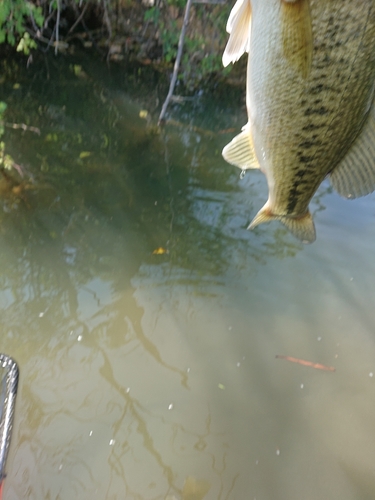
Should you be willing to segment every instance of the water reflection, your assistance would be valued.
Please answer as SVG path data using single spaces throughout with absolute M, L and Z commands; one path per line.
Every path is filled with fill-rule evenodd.
M 239 110 L 229 103 L 197 99 L 174 109 L 176 122 L 159 133 L 139 112 L 146 107 L 151 114 L 158 96 L 150 91 L 140 105 L 135 102 L 144 91 L 134 72 L 124 86 L 123 72 L 103 73 L 89 63 L 78 73 L 65 68 L 64 78 L 51 67 L 48 82 L 42 68 L 34 68 L 33 79 L 19 71 L 20 93 L 6 80 L 5 85 L 12 115 L 6 119 L 22 122 L 27 111 L 33 124 L 41 129 L 41 137 L 9 130 L 5 139 L 12 154 L 23 167 L 33 188 L 2 198 L 0 242 L 0 292 L 2 349 L 16 358 L 22 371 L 5 494 L 11 499 L 143 499 L 182 500 L 249 498 L 287 500 L 326 498 L 372 498 L 375 488 L 368 464 L 373 463 L 374 357 L 372 306 L 374 264 L 370 258 L 374 233 L 370 197 L 348 205 L 322 186 L 313 204 L 320 224 L 320 243 L 306 249 L 276 223 L 250 233 L 244 230 L 267 190 L 262 175 L 252 171 L 243 179 L 222 161 L 220 151 L 227 138 L 217 132 L 242 123 Z M 335 366 L 336 373 L 323 373 L 274 358 L 279 353 Z M 344 217 L 345 223 L 335 228 L 335 218 Z

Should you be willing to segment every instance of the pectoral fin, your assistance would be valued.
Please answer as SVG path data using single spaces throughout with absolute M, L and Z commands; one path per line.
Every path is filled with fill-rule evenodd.
M 366 122 L 361 133 L 351 148 L 342 162 L 333 171 L 330 176 L 330 182 L 334 189 L 342 196 L 348 198 L 355 198 L 369 194 L 375 190 L 375 108 L 373 104 Z
M 224 67 L 228 66 L 231 62 L 236 62 L 248 48 L 250 36 L 251 5 L 250 0 L 237 0 L 237 1 L 232 10 L 228 20 L 226 29 L 230 36 L 223 54 L 222 60 Z
M 281 0 L 281 6 L 282 40 L 284 55 L 291 65 L 303 78 L 307 77 L 310 71 L 312 62 L 313 48 L 312 22 L 310 8 L 310 0 Z
M 293 235 L 304 243 L 311 243 L 315 241 L 316 235 L 314 223 L 311 215 L 309 211 L 305 214 L 299 217 L 292 217 L 273 214 L 269 208 L 267 203 L 258 213 L 250 224 L 248 228 L 250 230 L 263 223 L 269 222 L 273 220 L 278 220 L 284 224 Z
M 246 127 L 243 131 L 239 134 L 228 144 L 224 148 L 222 152 L 223 157 L 227 162 L 240 168 L 244 170 L 247 169 L 252 169 L 259 168 L 258 162 L 257 162 L 252 143 L 249 128 Z

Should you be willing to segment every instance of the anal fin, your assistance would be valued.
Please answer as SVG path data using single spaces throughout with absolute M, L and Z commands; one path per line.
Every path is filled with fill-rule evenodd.
M 330 180 L 332 187 L 342 196 L 348 198 L 357 198 L 372 193 L 375 189 L 375 105 L 373 104 L 368 117 L 360 134 L 342 161 L 333 171 L 330 175 Z
M 313 50 L 312 22 L 310 8 L 310 0 L 281 0 L 281 15 L 282 35 L 283 51 L 286 58 L 291 65 L 303 78 L 307 77 L 310 71 L 312 62 Z
M 254 151 L 251 139 L 249 128 L 245 126 L 245 129 L 239 134 L 228 144 L 223 148 L 222 154 L 224 158 L 227 162 L 236 166 L 244 170 L 247 169 L 254 169 L 259 167 Z
M 273 220 L 277 220 L 283 223 L 293 235 L 304 243 L 311 243 L 315 241 L 316 237 L 316 233 L 314 223 L 311 215 L 308 210 L 304 215 L 297 217 L 286 216 L 274 214 L 272 213 L 267 204 L 258 212 L 248 228 L 250 230 L 263 223 L 271 222 Z
M 232 10 L 227 23 L 227 30 L 230 36 L 224 51 L 222 59 L 223 65 L 225 67 L 229 65 L 229 64 L 238 60 L 248 48 L 250 35 L 251 7 L 250 0 L 237 0 L 237 1 Z

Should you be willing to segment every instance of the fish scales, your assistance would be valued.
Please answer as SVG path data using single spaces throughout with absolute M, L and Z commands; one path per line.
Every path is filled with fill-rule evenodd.
M 357 138 L 368 116 L 373 100 L 375 76 L 375 0 L 301 0 L 288 4 L 280 0 L 251 0 L 249 4 L 252 12 L 246 95 L 249 122 L 247 128 L 251 137 L 251 142 L 259 167 L 266 176 L 269 189 L 269 198 L 263 210 L 263 218 L 254 221 L 251 227 L 276 217 L 288 225 L 288 218 L 301 219 L 308 213 L 308 205 L 323 179 L 338 166 Z M 305 75 L 298 69 L 285 51 L 285 30 L 289 29 L 288 16 L 295 4 L 306 4 L 305 12 L 309 13 L 312 33 L 311 65 Z M 306 238 L 311 241 L 315 238 L 310 234 Z M 304 236 L 303 230 L 301 235 L 289 227 L 298 236 Z
M 258 18 L 256 10 L 253 17 L 251 48 L 249 63 L 248 95 L 255 97 L 249 99 L 249 118 L 255 134 L 262 134 L 261 151 L 256 151 L 257 158 L 267 178 L 273 176 L 273 188 L 270 196 L 273 209 L 279 215 L 296 215 L 305 213 L 312 196 L 326 175 L 343 158 L 358 132 L 369 97 L 363 90 L 358 73 L 363 71 L 363 65 L 358 63 L 360 48 L 365 43 L 364 36 L 371 41 L 367 46 L 372 46 L 375 35 L 375 22 L 372 14 L 372 30 L 363 31 L 363 4 L 367 3 L 369 11 L 373 11 L 372 2 L 360 1 L 362 8 L 355 9 L 352 0 L 327 2 L 325 8 L 318 7 L 323 2 L 311 2 L 313 41 L 313 56 L 311 72 L 307 80 L 303 82 L 288 65 L 281 51 L 282 45 L 275 33 L 270 33 L 269 45 L 262 50 L 256 46 L 258 30 L 264 29 L 268 1 L 263 2 Z M 350 107 L 341 105 L 345 98 L 351 100 Z M 318 84 L 321 91 L 318 98 L 313 90 Z M 263 152 L 268 152 L 268 157 L 263 162 Z M 375 54 L 373 50 L 371 54 L 364 54 L 368 59 Z M 374 71 L 369 63 L 367 71 Z M 358 123 L 358 127 L 353 127 L 351 122 Z M 306 143 L 312 143 L 307 149 Z M 260 57 L 264 62 L 261 66 Z

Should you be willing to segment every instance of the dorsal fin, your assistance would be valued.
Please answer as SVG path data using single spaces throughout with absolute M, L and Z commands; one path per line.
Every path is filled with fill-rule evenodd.
M 237 0 L 233 7 L 231 11 L 226 25 L 226 29 L 227 33 L 231 34 L 233 27 L 233 25 L 235 21 L 239 14 L 238 14 L 241 8 L 243 8 L 245 3 L 246 3 L 246 0 Z
M 237 0 L 231 12 L 228 20 L 226 29 L 230 36 L 223 54 L 222 60 L 224 67 L 228 66 L 231 62 L 236 62 L 248 48 L 250 36 L 251 6 L 250 0 Z
M 348 198 L 354 198 L 367 195 L 375 190 L 375 107 L 373 103 L 368 117 L 360 134 L 343 160 L 333 171 L 330 175 L 330 181 L 334 189 L 342 196 Z
M 312 22 L 310 8 L 310 0 L 281 0 L 281 14 L 282 36 L 283 52 L 286 58 L 289 62 L 303 78 L 307 77 L 310 71 L 312 62 L 313 48 Z

